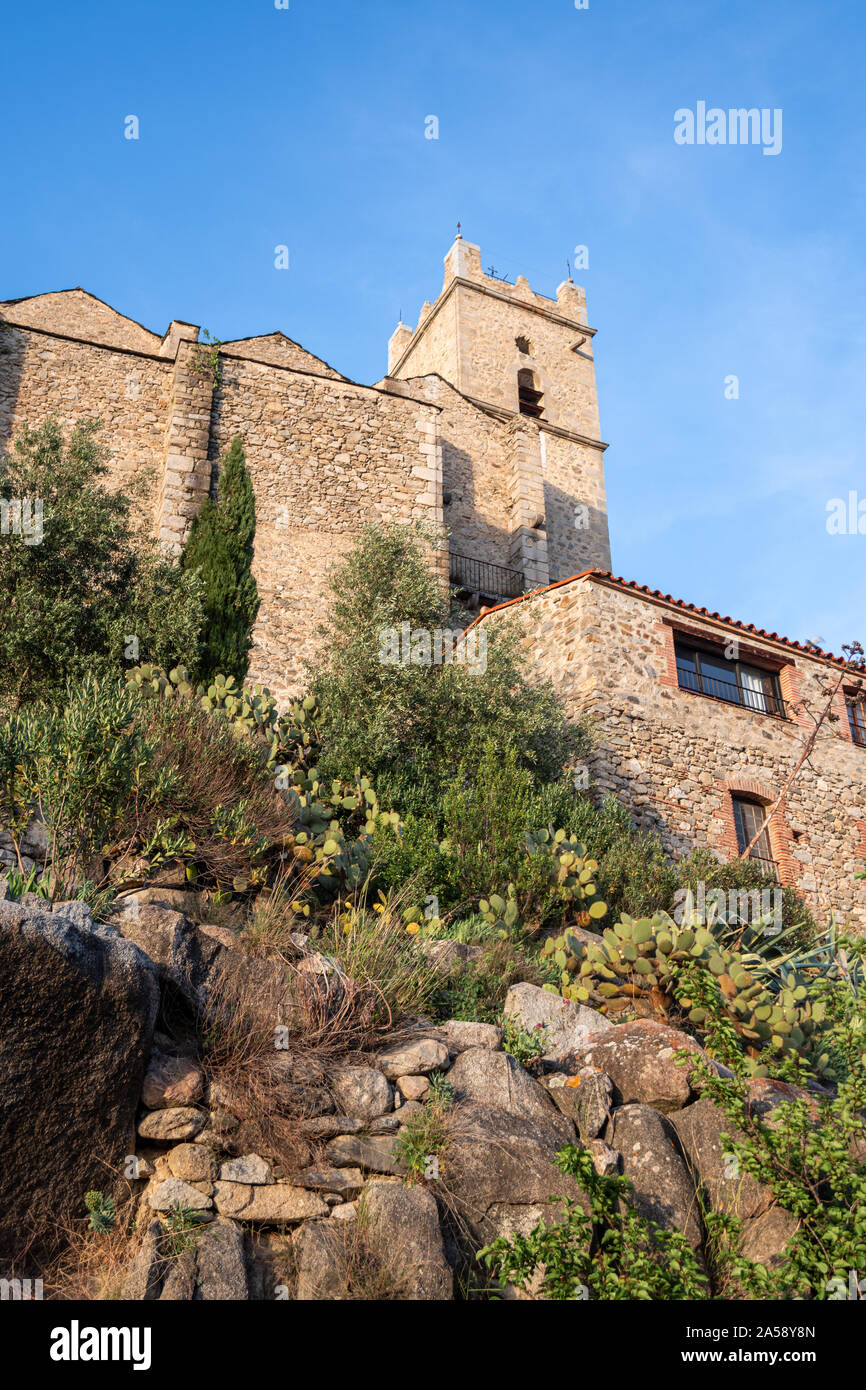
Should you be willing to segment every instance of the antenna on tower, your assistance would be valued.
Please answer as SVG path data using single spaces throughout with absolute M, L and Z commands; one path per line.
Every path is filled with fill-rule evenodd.
M 570 263 L 570 258 L 567 258 L 568 278 L 570 284 L 572 281 L 572 273 Z

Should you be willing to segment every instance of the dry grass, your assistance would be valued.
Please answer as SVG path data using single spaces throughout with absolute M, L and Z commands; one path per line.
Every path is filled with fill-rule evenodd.
M 398 904 L 388 903 L 379 914 L 364 908 L 335 909 L 326 936 L 315 943 L 327 955 L 338 955 L 341 969 L 318 975 L 299 968 L 298 951 L 288 936 L 300 925 L 282 895 L 263 904 L 258 951 L 285 938 L 289 946 L 275 958 L 243 957 L 246 969 L 231 962 L 209 997 L 208 1017 L 199 1021 L 202 1062 L 211 1083 L 223 1090 L 228 1108 L 242 1118 L 243 1146 L 259 1150 L 289 1172 L 309 1161 L 310 1143 L 304 1132 L 303 1121 L 321 1112 L 330 1070 L 381 1046 L 383 1034 L 395 1037 L 394 1025 L 407 1015 L 423 1010 L 435 985 L 435 977 L 402 923 Z
M 119 1210 L 111 1231 L 102 1234 L 89 1229 L 87 1220 L 63 1221 L 56 1227 L 56 1244 L 61 1250 L 47 1265 L 43 1274 L 45 1298 L 54 1301 L 79 1301 L 120 1300 L 125 1280 L 145 1233 L 134 1229 L 136 1198 L 130 1197 Z
M 159 702 L 151 707 L 146 731 L 158 745 L 148 771 L 154 779 L 161 769 L 179 774 L 179 792 L 162 797 L 158 807 L 150 808 L 146 823 L 139 806 L 137 830 L 142 837 L 155 827 L 156 819 L 178 814 L 196 844 L 196 856 L 204 875 L 220 883 L 231 883 L 235 876 L 245 876 L 251 868 L 250 845 L 213 833 L 213 815 L 218 807 L 236 808 L 240 802 L 246 802 L 246 818 L 255 825 L 257 834 L 271 846 L 279 848 L 295 826 L 295 812 L 276 790 L 272 778 L 265 772 L 262 758 L 251 741 L 234 738 L 227 725 L 186 701 Z

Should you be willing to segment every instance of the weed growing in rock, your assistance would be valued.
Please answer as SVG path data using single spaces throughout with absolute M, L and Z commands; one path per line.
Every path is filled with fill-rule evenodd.
M 487 1270 L 537 1299 L 554 1301 L 589 1299 L 618 1300 L 687 1300 L 708 1298 L 709 1286 L 697 1256 L 681 1233 L 665 1231 L 638 1214 L 628 1203 L 633 1185 L 624 1177 L 599 1177 L 587 1152 L 570 1145 L 557 1154 L 557 1167 L 577 1180 L 589 1202 L 589 1214 L 575 1200 L 564 1198 L 564 1217 L 548 1227 L 542 1220 L 529 1234 L 498 1239 L 478 1252 L 477 1258 Z

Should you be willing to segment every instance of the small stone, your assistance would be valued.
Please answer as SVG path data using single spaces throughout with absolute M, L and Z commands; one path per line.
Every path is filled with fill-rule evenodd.
M 196 1285 L 196 1255 L 193 1249 L 188 1248 L 181 1251 L 177 1257 L 172 1260 L 160 1296 L 160 1301 L 191 1301 L 194 1297 Z
M 301 1186 L 326 1193 L 333 1193 L 342 1196 L 357 1196 L 364 1186 L 364 1179 L 360 1168 L 343 1167 L 317 1168 L 313 1167 L 304 1170 L 296 1175 L 295 1180 Z
M 341 1136 L 331 1141 L 326 1147 L 326 1156 L 329 1162 L 338 1167 L 358 1167 L 378 1173 L 401 1175 L 406 1171 L 406 1165 L 393 1156 L 393 1139 L 389 1136 L 370 1138 L 362 1138 L 354 1136 Z
M 440 1030 L 445 1036 L 453 1051 L 459 1052 L 478 1047 L 498 1050 L 502 1045 L 504 1034 L 502 1029 L 492 1024 L 458 1020 L 449 1020 L 441 1025 Z
M 561 1072 L 552 1074 L 546 1081 L 547 1088 L 558 1109 L 574 1121 L 582 1140 L 594 1139 L 602 1135 L 613 1111 L 613 1084 L 606 1074 L 592 1067 L 586 1067 L 576 1074 L 569 1076 Z
M 360 1133 L 366 1128 L 363 1120 L 353 1117 L 330 1115 L 304 1120 L 301 1127 L 305 1135 L 313 1139 L 327 1140 L 339 1135 Z M 394 1117 L 384 1116 L 380 1120 L 372 1123 L 377 1124 L 389 1121 Z M 374 1130 L 371 1124 L 371 1132 L 379 1132 Z
M 424 1074 L 447 1068 L 450 1058 L 448 1047 L 443 1043 L 431 1038 L 422 1038 L 409 1042 L 395 1045 L 380 1053 L 377 1062 L 379 1069 L 389 1078 L 394 1080 L 402 1076 Z
M 207 1121 L 207 1115 L 197 1110 L 185 1107 L 172 1107 L 149 1112 L 138 1124 L 137 1133 L 142 1138 L 161 1143 L 176 1143 L 193 1139 L 203 1128 Z
M 173 1177 L 189 1182 L 210 1182 L 214 1175 L 214 1164 L 212 1156 L 201 1144 L 185 1143 L 173 1148 L 167 1155 L 168 1166 Z
M 199 1237 L 196 1244 L 197 1284 L 198 1296 L 204 1301 L 244 1301 L 250 1298 L 243 1229 L 232 1222 L 218 1217 Z
M 175 1178 L 169 1178 L 159 1183 L 149 1196 L 150 1205 L 154 1211 L 168 1212 L 176 1202 L 195 1211 L 207 1211 L 213 1206 L 212 1198 L 198 1190 L 195 1186 Z
M 148 1224 L 143 1241 L 131 1265 L 122 1289 L 122 1300 L 127 1301 L 153 1301 L 158 1298 L 160 1285 L 164 1268 L 164 1263 L 161 1253 L 162 1224 L 155 1218 Z
M 397 1086 L 403 1096 L 407 1100 L 421 1100 L 426 1096 L 430 1089 L 429 1079 L 424 1076 L 405 1076 L 397 1079 Z
M 228 1161 L 220 1165 L 219 1176 L 220 1181 L 236 1182 L 254 1185 L 267 1184 L 273 1182 L 273 1174 L 270 1164 L 256 1154 L 250 1154 Z
M 357 1204 L 353 1202 L 351 1203 L 345 1203 L 340 1206 L 334 1208 L 331 1214 L 331 1220 L 337 1220 L 349 1221 L 357 1219 Z
M 329 1208 L 317 1194 L 304 1188 L 287 1184 L 252 1185 L 218 1181 L 214 1190 L 214 1201 L 219 1214 L 240 1220 L 274 1224 L 300 1221 L 328 1214 Z
M 601 1176 L 614 1176 L 620 1171 L 621 1154 L 599 1139 L 590 1139 L 585 1145 L 591 1156 L 596 1173 Z
M 202 925 L 198 928 L 202 933 L 230 949 L 237 948 L 240 936 L 239 932 L 226 927 L 211 925 Z
M 523 981 L 511 987 L 507 993 L 503 1010 L 505 1018 L 512 1021 L 525 1031 L 539 1037 L 543 1050 L 543 1059 L 548 1066 L 560 1067 L 567 1063 L 567 1058 L 589 1038 L 614 1027 L 609 1020 L 595 1010 Z
M 343 1067 L 334 1071 L 331 1078 L 331 1087 L 338 1105 L 349 1115 L 366 1120 L 374 1119 L 390 1110 L 393 1103 L 393 1088 L 380 1070 L 369 1067 Z

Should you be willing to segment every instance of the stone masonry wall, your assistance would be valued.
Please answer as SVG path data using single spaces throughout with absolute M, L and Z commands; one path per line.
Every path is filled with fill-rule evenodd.
M 531 677 L 552 682 L 573 718 L 588 712 L 597 724 L 597 742 L 591 758 L 591 776 L 599 794 L 613 793 L 631 808 L 642 827 L 656 831 L 669 852 L 679 856 L 702 844 L 725 860 L 737 854 L 731 794 L 740 791 L 768 803 L 776 797 L 800 754 L 812 722 L 796 705 L 802 699 L 821 706 L 820 681 L 839 669 L 774 643 L 755 638 L 591 576 L 555 587 L 493 612 L 480 621 L 495 624 L 504 613 L 518 621 Z M 866 864 L 866 750 L 852 743 L 842 702 L 836 701 L 839 722 L 826 726 L 809 762 L 798 774 L 770 837 L 782 879 L 798 887 L 822 922 L 833 909 L 841 919 L 866 927 L 866 883 L 853 878 Z M 727 641 L 738 635 L 741 657 L 780 663 L 780 681 L 790 717 L 782 720 L 677 688 L 672 637 L 674 630 Z
M 209 454 L 213 463 L 225 451 L 236 433 L 242 434 L 256 498 L 257 518 L 254 568 L 262 603 L 255 633 L 249 678 L 266 684 L 281 701 L 303 689 L 304 662 L 317 650 L 316 628 L 326 616 L 328 575 L 366 522 L 423 521 L 442 529 L 442 464 L 438 438 L 438 411 L 434 406 L 345 382 L 223 357 L 221 381 L 214 392 Z
M 440 376 L 431 376 L 408 379 L 404 386 L 412 393 L 441 408 L 440 425 L 443 471 L 443 491 L 450 499 L 443 510 L 445 524 L 449 531 L 452 550 L 459 555 L 504 566 L 510 565 L 510 539 L 511 509 L 508 491 L 509 473 L 509 451 L 506 427 L 469 402 Z
M 542 480 L 550 582 L 567 578 L 588 568 L 597 568 L 608 573 L 611 568 L 603 453 L 600 449 L 579 443 L 542 426 L 540 430 Z
M 29 299 L 0 303 L 0 316 L 21 325 L 39 328 L 53 335 L 60 335 L 148 354 L 158 354 L 162 339 L 138 323 L 122 315 L 84 290 L 77 288 L 71 290 L 45 293 Z
M 108 485 L 128 489 L 135 484 L 144 488 L 144 494 L 135 504 L 142 523 L 151 529 L 154 501 L 160 485 L 166 417 L 172 385 L 173 363 L 151 355 L 97 346 L 10 325 L 4 327 L 0 319 L 0 453 L 7 451 L 22 425 L 37 426 L 52 414 L 66 431 L 80 420 L 99 418 L 102 423 L 100 438 L 109 453 Z
M 237 432 L 242 436 L 256 496 L 258 523 L 254 564 L 262 600 L 249 677 L 268 685 L 282 702 L 303 690 L 305 662 L 317 648 L 316 630 L 328 609 L 328 573 L 367 520 L 408 522 L 419 518 L 442 530 L 442 463 L 436 405 L 351 383 L 281 334 L 224 346 L 217 385 L 206 348 L 196 346 L 194 326 L 175 324 L 163 339 L 140 330 L 159 351 L 146 353 L 123 346 L 137 326 L 82 292 L 69 295 L 48 296 L 65 330 L 99 333 L 102 344 L 12 323 L 6 314 L 49 321 L 51 315 L 35 301 L 0 309 L 0 450 L 6 450 L 24 423 L 36 427 L 53 414 L 66 430 L 79 420 L 100 417 L 109 458 L 109 485 L 141 488 L 135 507 L 142 533 L 155 534 L 171 553 L 178 553 L 203 500 L 216 486 L 216 462 Z M 447 555 L 432 557 L 443 582 L 447 582 Z M 245 360 L 246 353 L 274 358 L 274 362 Z

